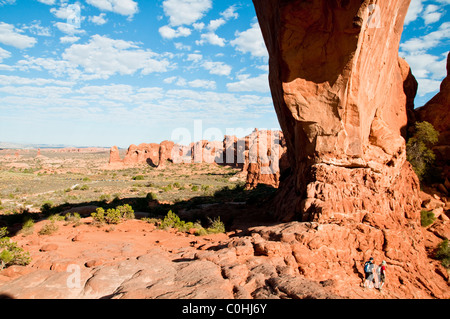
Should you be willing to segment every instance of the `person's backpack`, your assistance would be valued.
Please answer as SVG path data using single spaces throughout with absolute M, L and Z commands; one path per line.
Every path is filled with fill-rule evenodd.
M 371 272 L 370 264 L 371 264 L 368 260 L 366 263 L 365 261 L 364 268 L 364 272 L 366 273 Z

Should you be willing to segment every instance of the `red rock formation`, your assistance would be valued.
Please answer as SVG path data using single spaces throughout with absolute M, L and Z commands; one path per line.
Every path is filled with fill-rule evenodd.
M 122 163 L 122 159 L 120 157 L 119 151 L 117 146 L 113 146 L 112 148 L 111 146 L 110 153 L 109 164 L 120 163 Z
M 163 141 L 160 145 L 159 151 L 158 162 L 158 168 L 164 168 L 165 166 L 167 161 L 172 160 L 172 151 L 174 147 L 174 142 L 170 141 Z
M 123 161 L 125 165 L 143 164 L 147 163 L 150 165 L 155 166 L 159 159 L 159 151 L 160 145 L 153 143 L 150 144 L 142 143 L 137 146 L 133 144 L 129 147 L 125 157 Z
M 426 105 L 415 110 L 415 113 L 417 121 L 426 121 L 432 124 L 440 134 L 438 144 L 433 148 L 437 156 L 438 165 L 444 168 L 444 175 L 450 182 L 450 78 L 448 75 L 450 71 L 450 53 L 447 59 L 447 76 L 441 84 L 440 92 L 429 101 Z
M 281 170 L 284 169 L 283 165 L 287 165 L 281 159 L 286 152 L 286 149 L 283 135 L 281 131 L 261 131 L 255 130 L 253 133 L 246 137 L 248 146 L 248 151 L 245 158 L 244 170 L 247 171 L 247 175 L 246 188 L 254 188 L 259 184 L 263 184 L 275 187 L 279 186 Z
M 414 109 L 415 107 L 414 102 L 418 89 L 418 83 L 413 75 L 410 67 L 407 62 L 403 59 L 399 57 L 399 64 L 402 76 L 403 82 L 403 87 L 407 98 L 406 105 L 406 109 L 408 121 L 408 126 L 402 129 L 402 135 L 405 139 L 409 138 L 409 131 L 406 130 L 414 124 L 416 120 Z
M 341 267 L 348 273 L 359 271 L 362 261 L 371 255 L 398 267 L 391 274 L 390 280 L 417 298 L 426 294 L 441 298 L 448 295 L 448 286 L 427 259 L 420 222 L 419 180 L 406 160 L 405 134 L 407 125 L 407 105 L 411 103 L 415 89 L 406 66 L 398 57 L 398 49 L 404 20 L 410 0 L 377 1 L 375 6 L 371 0 L 347 1 L 253 0 L 270 57 L 270 84 L 275 107 L 287 144 L 287 152 L 292 174 L 282 182 L 277 197 L 277 218 L 286 221 L 296 218 L 317 225 L 318 232 L 310 237 L 306 235 L 289 237 L 284 231 L 279 233 L 288 241 L 301 238 L 302 244 L 292 248 L 300 271 L 309 278 L 324 279 L 320 276 Z M 371 23 L 375 12 L 381 18 L 377 24 Z
M 362 174 L 374 183 L 369 197 L 378 197 L 382 203 L 389 203 L 393 198 L 387 193 L 406 164 L 405 142 L 401 135 L 407 125 L 406 104 L 408 98 L 404 91 L 404 82 L 398 57 L 398 49 L 404 20 L 409 4 L 408 0 L 379 2 L 375 8 L 381 15 L 380 24 L 375 26 L 370 23 L 369 10 L 370 1 L 279 1 L 253 0 L 270 56 L 270 83 L 276 111 L 286 140 L 289 160 L 293 174 L 285 192 L 294 192 L 290 198 L 294 200 L 291 204 L 282 200 L 278 212 L 281 219 L 288 220 L 299 214 L 303 219 L 321 215 L 332 216 L 334 212 L 328 204 L 329 198 L 323 196 L 323 190 L 328 188 L 329 178 L 323 179 L 319 176 L 335 175 L 337 170 L 349 170 L 349 174 Z M 360 208 L 359 197 L 346 193 L 353 185 L 345 182 L 335 192 L 325 193 L 341 203 L 336 206 L 351 205 L 358 215 Z M 412 200 L 417 197 L 414 187 L 410 187 L 408 194 Z M 318 171 L 328 170 L 329 174 L 316 175 Z M 396 215 L 404 211 L 394 211 Z
M 112 147 L 110 151 L 110 155 L 109 164 L 116 167 L 123 167 L 136 165 L 141 164 L 147 164 L 153 166 L 159 165 L 164 166 L 167 160 L 172 160 L 172 150 L 174 146 L 174 143 L 170 141 L 164 141 L 160 144 L 153 143 L 147 144 L 148 143 L 143 143 L 137 146 L 133 144 L 129 146 L 129 147 L 123 161 L 120 157 L 118 149 L 116 146 Z M 116 164 L 122 164 L 119 166 Z
M 129 147 L 124 159 L 120 159 L 119 152 L 116 146 L 111 148 L 109 164 L 110 168 L 119 168 L 141 164 L 157 165 L 159 169 L 165 168 L 167 160 L 176 163 L 214 163 L 241 168 L 247 175 L 247 188 L 252 188 L 262 184 L 278 187 L 280 178 L 281 169 L 288 167 L 284 137 L 281 131 L 261 131 L 255 130 L 253 133 L 241 139 L 226 136 L 223 141 L 213 141 L 201 140 L 188 146 L 178 145 L 170 141 L 165 141 L 160 144 L 147 144 L 143 143 L 138 146 L 133 145 Z

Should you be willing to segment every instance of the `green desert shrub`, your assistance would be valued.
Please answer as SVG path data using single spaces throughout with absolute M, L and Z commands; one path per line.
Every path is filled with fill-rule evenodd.
M 207 229 L 208 231 L 208 233 L 225 233 L 225 227 L 224 223 L 220 220 L 220 217 L 218 217 L 212 221 L 211 222 L 211 226 Z
M 122 217 L 121 216 L 120 211 L 119 211 L 115 209 L 107 209 L 105 216 L 104 214 L 104 219 L 107 224 L 118 224 L 122 221 Z
M 81 221 L 81 217 L 79 213 L 67 213 L 65 216 L 65 220 L 67 223 L 68 224 L 74 224 L 76 226 L 80 225 Z
M 92 216 L 93 220 L 99 223 L 104 223 L 105 221 L 105 211 L 104 209 L 100 207 L 101 208 L 97 208 L 95 212 L 91 213 L 91 218 Z
M 99 197 L 99 201 L 107 202 L 111 200 L 111 196 L 108 194 L 103 194 Z
M 175 228 L 182 232 L 188 232 L 192 229 L 195 229 L 195 235 L 200 236 L 210 234 L 225 233 L 225 228 L 224 223 L 220 221 L 220 217 L 214 220 L 210 220 L 211 226 L 207 228 L 204 228 L 199 221 L 195 222 L 188 222 L 181 220 L 179 216 L 170 210 L 161 222 L 160 220 L 159 227 L 161 229 Z
M 426 227 L 434 223 L 435 219 L 436 219 L 434 213 L 430 211 L 422 210 L 421 213 L 421 223 L 422 227 Z
M 26 216 L 23 223 L 22 228 L 20 231 L 21 234 L 27 236 L 32 234 L 34 229 L 34 223 L 33 219 L 29 216 Z
M 124 205 L 116 207 L 116 212 L 117 210 L 120 214 L 121 218 L 126 219 L 134 219 L 135 217 L 133 208 L 128 204 L 124 204 Z
M 52 220 L 51 222 L 44 225 L 39 232 L 39 235 L 50 235 L 54 233 L 59 229 L 58 225 L 56 225 L 55 220 Z
M 12 242 L 10 238 L 7 236 L 8 232 L 6 228 L 0 228 L 0 270 L 11 265 L 27 265 L 31 262 L 31 258 L 29 253 L 24 251 L 21 247 L 18 246 L 16 242 Z
M 97 208 L 96 211 L 91 214 L 95 222 L 101 223 L 114 224 L 118 224 L 126 219 L 133 219 L 135 216 L 134 211 L 130 205 L 126 204 L 121 206 L 117 206 L 115 209 L 111 208 L 106 210 L 106 211 L 102 208 Z
M 161 223 L 162 222 L 161 219 L 152 217 L 145 217 L 141 219 L 141 220 L 151 224 L 154 224 L 155 226 L 159 226 Z
M 160 226 L 161 229 L 174 228 L 178 228 L 183 227 L 185 222 L 181 220 L 179 216 L 170 210 L 164 218 L 161 223 Z
M 427 178 L 432 178 L 434 167 L 435 155 L 431 148 L 435 144 L 438 142 L 439 134 L 429 122 L 424 121 L 415 123 L 415 134 L 407 141 L 407 159 L 411 164 L 415 172 L 421 181 Z
M 142 175 L 137 175 L 132 178 L 134 180 L 143 180 L 146 178 Z
M 450 267 L 450 250 L 449 241 L 447 238 L 440 243 L 436 252 L 435 257 L 436 259 L 441 260 L 442 265 L 446 268 L 449 269 Z

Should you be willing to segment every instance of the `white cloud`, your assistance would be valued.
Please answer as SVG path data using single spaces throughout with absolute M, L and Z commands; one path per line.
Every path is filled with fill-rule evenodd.
M 138 5 L 136 1 L 130 0 L 86 0 L 87 3 L 96 7 L 101 10 L 106 11 L 117 13 L 126 16 L 132 16 L 138 12 Z
M 156 72 L 164 72 L 172 67 L 171 63 L 163 56 L 148 50 L 141 49 L 138 45 L 133 42 L 112 39 L 98 35 L 93 35 L 87 44 L 73 44 L 65 50 L 60 60 L 49 58 L 37 58 L 25 56 L 25 59 L 18 62 L 16 68 L 24 71 L 31 70 L 46 70 L 55 77 L 68 76 L 70 79 L 79 80 L 107 79 L 116 74 L 127 75 L 132 75 L 138 72 L 143 75 L 147 75 Z
M 89 21 L 97 25 L 102 25 L 106 24 L 108 20 L 106 19 L 105 18 L 106 14 L 104 13 L 102 13 L 98 16 L 93 16 L 89 17 Z
M 0 6 L 12 4 L 14 4 L 16 0 L 0 0 Z
M 54 86 L 44 86 L 40 87 L 32 86 L 22 86 L 18 87 L 14 86 L 0 86 L 0 92 L 8 93 L 12 95 L 30 97 L 42 97 L 51 98 L 60 97 L 67 94 L 71 93 L 72 89 L 68 87 Z
M 175 85 L 183 87 L 187 86 L 187 80 L 185 78 L 177 76 L 176 75 L 172 81 Z
M 439 6 L 430 4 L 430 5 L 427 6 L 424 13 L 422 17 L 427 25 L 439 21 L 441 17 L 444 14 L 438 9 L 440 9 Z
M 240 16 L 235 12 L 236 8 L 234 5 L 228 8 L 223 12 L 220 14 L 227 20 L 232 18 L 236 19 Z
M 165 83 L 170 84 L 174 82 L 177 78 L 177 76 L 174 76 L 167 78 L 162 81 Z
M 2 22 L 0 22 L 0 43 L 1 43 L 15 47 L 19 49 L 24 49 L 32 47 L 36 44 L 37 40 L 35 38 L 31 37 L 21 34 L 23 31 L 16 28 L 13 25 Z
M 232 68 L 232 67 L 228 65 L 223 62 L 219 62 L 205 61 L 202 65 L 205 69 L 209 71 L 210 74 L 221 75 L 226 76 L 230 75 Z
M 184 50 L 189 51 L 193 48 L 191 46 L 183 44 L 184 43 L 179 42 L 175 42 L 174 44 L 175 48 L 179 50 Z
M 400 46 L 401 51 L 410 53 L 413 52 L 417 52 L 421 51 L 422 52 L 431 49 L 440 45 L 443 40 L 450 38 L 450 22 L 442 23 L 438 30 L 432 32 L 425 35 L 421 37 L 413 38 L 404 42 Z
M 212 90 L 216 89 L 216 83 L 215 81 L 203 80 L 198 79 L 196 80 L 195 80 L 188 82 L 189 86 L 194 87 L 192 88 L 197 88 L 212 89 Z
M 139 71 L 144 75 L 156 72 L 165 72 L 170 66 L 169 61 L 160 57 L 159 55 L 148 50 L 140 49 L 135 43 L 127 41 L 110 39 L 110 38 L 98 35 L 93 35 L 88 44 L 75 44 L 65 50 L 62 56 L 65 60 L 75 65 L 82 67 L 88 78 L 101 78 L 106 79 L 115 74 L 130 75 Z
M 200 31 L 204 29 L 205 28 L 205 24 L 202 22 L 198 23 L 193 23 L 192 26 L 193 26 L 195 30 Z
M 239 82 L 227 83 L 227 89 L 232 92 L 247 92 L 245 91 L 254 92 L 269 93 L 270 89 L 268 81 L 268 74 L 263 74 L 259 76 L 252 78 L 247 74 L 242 75 L 238 76 Z
M 161 99 L 165 98 L 164 97 L 164 92 L 162 88 L 154 87 L 145 87 L 147 88 L 142 88 L 137 90 L 137 93 L 133 95 L 133 99 L 137 102 L 143 102 Z
M 125 102 L 131 102 L 134 91 L 133 87 L 129 85 L 121 85 L 111 84 L 113 85 L 97 86 L 86 86 L 78 90 L 77 92 L 91 99 L 97 100 L 98 99 L 107 99 Z
M 57 0 L 37 0 L 40 2 L 44 4 L 50 5 L 54 5 L 56 1 Z
M 79 34 L 84 34 L 85 32 L 85 30 L 79 28 L 75 25 L 70 23 L 61 22 L 57 22 L 53 24 L 62 32 L 70 35 Z
M 0 75 L 0 85 L 29 85 L 42 86 L 51 84 L 55 85 L 64 86 L 72 86 L 76 83 L 75 82 L 67 81 L 62 81 L 53 79 L 35 78 L 27 78 L 18 76 L 14 76 Z
M 165 0 L 163 3 L 163 9 L 165 13 L 169 18 L 170 25 L 175 26 L 186 25 L 190 25 L 194 23 L 203 17 L 212 7 L 212 0 Z
M 197 40 L 195 43 L 198 45 L 203 45 L 206 43 L 208 43 L 212 45 L 216 45 L 222 47 L 224 47 L 226 42 L 226 40 L 222 38 L 221 38 L 216 34 L 212 32 L 209 32 L 201 35 L 201 40 Z
M 80 38 L 76 36 L 63 36 L 65 37 L 61 37 L 60 40 L 61 43 L 72 43 L 77 42 Z
M 199 45 L 209 44 L 224 47 L 227 41 L 216 34 L 215 31 L 220 27 L 224 25 L 229 19 L 233 18 L 237 18 L 237 14 L 233 12 L 235 9 L 233 5 L 225 11 L 220 14 L 224 17 L 212 20 L 211 20 L 206 28 L 208 32 L 201 35 L 201 39 L 196 41 L 196 44 Z M 204 29 L 205 25 L 202 23 L 194 25 L 194 29 L 195 28 L 200 31 Z
M 428 78 L 437 80 L 441 80 L 445 77 L 446 73 L 446 56 L 443 58 L 433 55 L 425 53 L 413 53 L 405 56 L 405 60 L 407 61 L 411 68 L 413 75 L 417 78 Z
M 159 27 L 159 32 L 163 38 L 170 39 L 181 37 L 186 37 L 190 35 L 192 31 L 188 28 L 184 27 L 181 26 L 176 29 L 174 29 L 168 26 L 164 26 L 160 28 Z
M 439 91 L 441 83 L 441 81 L 434 80 L 428 79 L 418 79 L 419 86 L 418 87 L 418 91 L 417 96 L 422 97 L 426 95 L 426 94 L 433 93 Z
M 442 46 L 444 41 L 450 38 L 450 22 L 444 22 L 438 29 L 423 36 L 409 39 L 400 45 L 400 56 L 404 57 L 410 66 L 413 74 L 416 78 L 419 84 L 418 92 L 418 96 L 422 97 L 427 94 L 439 91 L 441 81 L 446 75 L 446 70 L 447 54 L 440 56 L 435 55 L 431 50 Z
M 5 50 L 0 47 L 0 63 L 2 63 L 4 59 L 6 59 L 10 57 L 11 57 L 11 53 L 10 52 Z
M 189 54 L 187 59 L 188 61 L 199 62 L 203 59 L 203 56 L 201 54 L 193 53 L 194 54 Z
M 440 91 L 439 90 L 442 79 L 446 76 L 447 72 L 446 73 L 447 54 L 441 57 L 425 53 L 413 53 L 408 55 L 404 56 L 406 60 L 410 66 L 413 74 L 417 80 L 419 84 L 418 91 L 418 96 L 421 97 L 429 93 Z
M 66 20 L 71 18 L 75 15 L 79 14 L 81 9 L 80 5 L 78 3 L 74 4 L 61 3 L 61 6 L 58 8 L 51 8 L 50 11 L 54 16 L 60 19 Z
M 423 10 L 423 6 L 422 1 L 424 0 L 412 0 L 409 7 L 405 20 L 405 25 L 407 25 L 411 22 L 415 21 Z
M 210 31 L 215 31 L 221 26 L 225 24 L 227 22 L 224 19 L 220 18 L 219 19 L 211 20 L 207 28 Z
M 31 57 L 26 55 L 24 60 L 18 61 L 15 67 L 20 70 L 24 71 L 35 70 L 40 71 L 45 70 L 49 72 L 54 76 L 58 77 L 66 75 L 70 77 L 75 79 L 80 77 L 81 73 L 80 71 L 76 69 L 76 65 L 64 60 L 58 60 L 50 58 L 37 58 Z
M 25 25 L 24 24 L 23 29 L 28 30 L 33 34 L 40 36 L 51 36 L 50 28 L 41 26 L 41 21 L 35 20 L 29 25 Z
M 251 28 L 245 31 L 241 32 L 236 32 L 236 38 L 230 42 L 237 50 L 243 53 L 249 53 L 255 57 L 268 57 L 268 54 L 260 28 L 258 23 L 253 23 Z

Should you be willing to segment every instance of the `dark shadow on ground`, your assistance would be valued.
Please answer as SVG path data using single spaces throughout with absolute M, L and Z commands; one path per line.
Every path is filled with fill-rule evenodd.
M 266 225 L 272 225 L 277 222 L 272 217 L 273 207 L 272 203 L 277 189 L 260 183 L 255 189 L 247 190 L 242 186 L 237 186 L 232 189 L 225 187 L 208 196 L 198 196 L 190 199 L 169 204 L 159 203 L 150 192 L 146 197 L 132 198 L 116 198 L 111 201 L 93 201 L 74 204 L 66 203 L 55 207 L 45 203 L 41 208 L 41 213 L 31 213 L 26 211 L 0 216 L 0 227 L 8 227 L 8 236 L 12 237 L 21 230 L 24 222 L 27 218 L 31 218 L 35 221 L 45 220 L 52 215 L 57 214 L 65 215 L 70 210 L 88 206 L 103 207 L 105 210 L 127 204 L 131 206 L 136 213 L 136 218 L 163 218 L 170 211 L 176 213 L 182 220 L 194 222 L 200 221 L 202 225 L 206 225 L 219 216 L 227 231 L 238 230 L 240 234 L 244 235 L 250 227 Z M 91 214 L 85 215 L 81 213 L 82 217 L 87 217 Z

